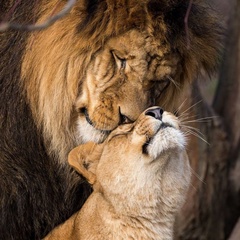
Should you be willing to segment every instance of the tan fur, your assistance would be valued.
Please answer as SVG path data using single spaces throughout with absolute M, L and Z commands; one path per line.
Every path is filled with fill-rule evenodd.
M 185 139 L 183 134 L 180 130 L 178 119 L 170 113 L 164 112 L 161 121 L 150 116 L 146 116 L 144 111 L 135 123 L 121 126 L 112 132 L 105 142 L 101 144 L 89 143 L 79 146 L 71 151 L 69 155 L 69 163 L 92 184 L 94 191 L 80 211 L 75 214 L 64 223 L 53 230 L 44 240 L 77 239 L 82 240 L 98 239 L 101 240 L 139 239 L 150 240 L 162 239 L 167 240 L 173 239 L 173 228 L 175 217 L 183 202 L 190 180 L 190 169 L 187 155 L 185 149 Z M 143 153 L 143 146 L 150 138 L 151 140 L 147 149 L 148 153 Z
M 102 141 L 108 133 L 98 130 L 113 130 L 119 123 L 120 118 L 119 111 L 133 122 L 144 109 L 156 103 L 171 111 L 177 103 L 177 98 L 184 88 L 185 84 L 192 80 L 201 67 L 211 71 L 215 66 L 219 44 L 219 32 L 214 16 L 208 15 L 209 8 L 203 7 L 199 1 L 194 1 L 192 11 L 189 17 L 189 38 L 191 46 L 187 49 L 185 28 L 183 22 L 187 7 L 185 1 L 148 1 L 142 0 L 116 1 L 106 0 L 91 4 L 86 1 L 78 1 L 70 13 L 45 30 L 30 35 L 24 57 L 21 71 L 23 82 L 36 123 L 42 131 L 49 153 L 56 155 L 63 164 L 70 149 L 78 144 L 90 141 Z M 40 16 L 38 22 L 42 22 L 52 14 L 53 9 L 58 10 L 64 6 L 56 0 L 49 1 L 43 0 L 40 9 L 37 14 Z M 87 109 L 94 128 L 88 125 L 82 112 L 83 107 Z M 170 84 L 166 91 L 162 92 L 167 80 Z M 87 11 L 95 6 L 97 10 L 92 13 Z M 126 59 L 126 64 L 122 67 L 121 59 Z M 178 18 L 174 19 L 176 12 Z

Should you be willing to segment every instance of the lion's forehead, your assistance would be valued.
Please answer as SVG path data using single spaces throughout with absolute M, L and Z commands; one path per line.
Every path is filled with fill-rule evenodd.
M 149 59 L 149 57 L 158 56 L 158 57 L 162 57 L 166 54 L 170 52 L 171 49 L 169 44 L 166 44 L 165 40 L 158 39 L 160 38 L 157 39 L 146 32 L 140 32 L 136 30 L 132 30 L 126 33 L 114 38 L 113 38 L 108 41 L 107 46 L 112 49 L 115 49 L 122 52 L 122 54 L 124 54 L 130 59 L 135 57 Z
M 145 32 L 140 32 L 136 30 L 132 30 L 120 36 L 110 39 L 103 49 L 101 51 L 97 52 L 92 62 L 92 67 L 88 69 L 94 74 L 93 79 L 96 79 L 96 88 L 106 88 L 110 86 L 105 83 L 114 84 L 116 82 L 109 82 L 109 79 L 105 76 L 113 76 L 116 74 L 115 70 L 115 65 L 113 57 L 113 52 L 120 59 L 126 60 L 126 65 L 124 73 L 126 78 L 134 82 L 134 81 L 142 85 L 145 82 L 160 81 L 169 78 L 174 78 L 175 74 L 180 71 L 179 66 L 180 57 L 178 54 L 171 50 L 170 46 L 165 41 L 157 40 Z

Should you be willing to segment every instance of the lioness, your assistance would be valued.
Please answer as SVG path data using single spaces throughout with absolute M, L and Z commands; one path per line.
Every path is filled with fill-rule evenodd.
M 183 202 L 185 194 L 188 188 L 190 180 L 190 168 L 188 158 L 185 149 L 185 137 L 180 128 L 178 119 L 172 113 L 164 112 L 160 107 L 153 107 L 143 112 L 135 123 L 120 126 L 112 132 L 104 143 L 98 144 L 91 142 L 78 146 L 70 152 L 68 160 L 70 164 L 92 184 L 94 190 L 92 194 L 88 199 L 82 209 L 61 225 L 52 231 L 44 240 L 57 239 L 82 239 L 86 240 L 95 239 L 112 239 L 116 240 L 121 239 L 165 239 L 173 239 L 173 226 L 176 214 Z

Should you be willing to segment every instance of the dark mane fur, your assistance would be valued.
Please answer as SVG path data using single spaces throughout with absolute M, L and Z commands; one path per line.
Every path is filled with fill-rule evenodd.
M 48 156 L 40 133 L 37 129 L 32 117 L 26 98 L 25 93 L 20 83 L 20 77 L 21 59 L 24 52 L 27 37 L 29 33 L 23 32 L 7 31 L 0 36 L 0 53 L 1 57 L 0 66 L 0 134 L 1 138 L 0 145 L 0 174 L 1 178 L 0 185 L 0 239 L 13 240 L 40 239 L 49 232 L 52 228 L 66 219 L 74 212 L 80 208 L 90 191 L 89 187 L 83 183 L 81 185 L 81 179 L 67 168 L 62 168 L 58 163 L 56 159 L 52 159 Z M 32 1 L 24 2 L 18 9 L 18 14 L 15 15 L 15 21 L 27 22 L 31 22 L 33 18 L 33 7 Z M 7 13 L 7 9 L 0 9 Z M 82 201 L 78 200 L 82 197 Z

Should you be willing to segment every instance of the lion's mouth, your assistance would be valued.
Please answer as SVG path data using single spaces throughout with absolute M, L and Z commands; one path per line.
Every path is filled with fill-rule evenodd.
M 90 118 L 89 114 L 88 113 L 87 108 L 82 108 L 80 111 L 85 117 L 86 120 L 89 125 L 90 125 L 95 129 L 103 134 L 110 135 L 108 134 L 112 131 L 108 130 L 105 130 L 96 128 L 95 125 Z
M 105 130 L 96 128 L 95 124 L 94 124 L 89 115 L 87 108 L 83 108 L 79 111 L 85 116 L 85 118 L 88 123 L 89 124 L 97 130 L 104 132 L 109 132 L 115 129 L 109 130 Z M 119 121 L 116 127 L 120 125 L 125 124 L 132 123 L 133 121 L 129 118 L 121 113 L 120 107 L 119 109 Z

